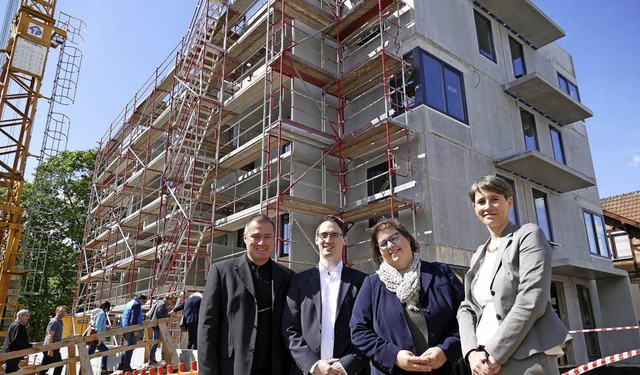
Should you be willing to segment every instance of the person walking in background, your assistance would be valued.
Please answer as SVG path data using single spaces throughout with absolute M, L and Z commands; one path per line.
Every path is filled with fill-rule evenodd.
M 16 319 L 9 327 L 6 334 L 4 342 L 4 351 L 8 353 L 13 351 L 17 351 L 29 348 L 32 346 L 29 341 L 28 331 L 27 333 L 26 325 L 30 318 L 30 314 L 28 310 L 23 309 L 23 310 L 18 311 Z M 16 372 L 20 369 L 19 364 L 21 358 L 6 359 L 5 374 Z
M 455 313 L 464 297 L 462 283 L 448 266 L 444 264 L 420 261 L 418 242 L 398 219 L 386 219 L 379 222 L 372 228 L 371 239 L 373 260 L 381 266 L 376 273 L 367 277 L 356 299 L 350 324 L 353 344 L 373 361 L 372 374 L 405 374 L 420 372 L 434 374 L 452 374 L 454 362 L 461 357 L 460 341 Z
M 183 319 L 188 335 L 188 342 L 187 349 L 192 349 L 197 350 L 197 344 L 198 320 L 200 307 L 202 298 L 202 293 L 196 292 L 191 294 L 187 300 L 177 305 L 172 312 L 176 312 L 184 310 Z
M 293 271 L 271 260 L 275 239 L 275 226 L 267 215 L 254 215 L 246 223 L 243 237 L 247 250 L 246 255 L 211 264 L 202 300 L 198 325 L 198 369 L 201 374 L 208 375 L 285 375 L 289 369 L 291 358 L 282 338 L 281 331 L 282 312 Z
M 315 240 L 320 257 L 318 265 L 296 275 L 292 278 L 282 319 L 282 332 L 294 360 L 290 374 L 311 374 L 318 375 L 330 373 L 345 375 L 370 373 L 369 360 L 357 353 L 351 342 L 349 326 L 354 301 L 367 274 L 345 266 L 342 260 L 344 246 L 347 240 L 345 223 L 337 216 L 325 216 L 315 232 Z
M 151 321 L 156 321 L 160 319 L 166 318 L 171 316 L 170 310 L 172 309 L 175 304 L 176 300 L 175 296 L 168 296 L 164 298 L 161 298 L 157 301 L 149 312 L 148 315 Z M 154 343 L 151 347 L 150 351 L 149 360 L 148 362 L 151 367 L 158 364 L 156 357 L 156 353 L 159 343 Z M 160 330 L 158 326 L 152 326 L 153 340 L 160 340 Z M 162 352 L 161 355 L 162 358 Z
M 566 328 L 549 303 L 550 295 L 552 251 L 543 231 L 535 224 L 529 223 L 519 227 L 509 221 L 509 213 L 513 205 L 513 194 L 510 184 L 496 176 L 489 175 L 478 180 L 471 186 L 469 194 L 476 216 L 486 227 L 490 235 L 489 239 L 477 249 L 472 258 L 470 268 L 465 277 L 465 288 L 466 296 L 457 313 L 464 358 L 468 361 L 473 375 L 485 375 L 498 374 L 510 375 L 558 373 L 556 358 L 563 354 L 562 347 L 572 339 Z
M 121 318 L 120 327 L 124 328 L 134 325 L 141 324 L 143 319 L 142 308 L 142 304 L 146 303 L 147 297 L 143 294 L 133 297 L 133 299 L 125 304 Z M 131 350 L 127 350 L 121 358 L 121 362 L 118 368 L 124 372 L 128 371 L 132 371 L 131 364 L 131 360 L 133 349 Z M 127 346 L 133 345 L 137 344 L 139 332 L 137 331 L 124 333 L 123 336 Z
M 55 343 L 61 341 L 63 328 L 63 319 L 66 315 L 67 310 L 66 306 L 58 306 L 54 317 L 50 321 L 47 326 L 44 341 L 44 345 Z M 45 365 L 61 361 L 60 349 L 53 350 L 49 350 L 43 353 L 43 359 L 40 365 Z M 59 366 L 54 369 L 53 375 L 60 375 L 64 366 Z M 45 375 L 48 370 L 41 370 L 38 375 Z
M 101 306 L 92 312 L 90 324 L 91 329 L 97 333 L 101 333 L 106 331 L 107 315 L 110 310 L 111 306 L 110 302 L 106 301 L 99 305 Z M 103 352 L 109 350 L 107 346 L 103 343 L 103 338 L 100 338 L 90 345 L 88 345 L 88 355 L 95 353 L 96 349 L 100 352 Z M 108 356 L 106 355 L 101 357 L 101 375 L 108 375 L 114 372 L 107 369 L 107 364 Z

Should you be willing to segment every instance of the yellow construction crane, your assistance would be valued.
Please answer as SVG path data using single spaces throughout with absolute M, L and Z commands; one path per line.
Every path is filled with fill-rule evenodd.
M 0 310 L 0 335 L 4 335 L 7 326 L 15 317 L 20 277 L 26 271 L 14 269 L 23 228 L 21 201 L 24 183 L 24 174 L 34 120 L 49 49 L 64 43 L 66 36 L 66 31 L 55 26 L 54 12 L 56 0 L 22 0 L 12 24 L 11 35 L 6 47 L 1 52 L 7 55 L 0 76 Z

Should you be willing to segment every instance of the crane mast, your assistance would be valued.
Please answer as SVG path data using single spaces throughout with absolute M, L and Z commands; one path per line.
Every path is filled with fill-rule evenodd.
M 7 55 L 0 76 L 0 328 L 3 332 L 15 316 L 17 305 L 17 292 L 20 286 L 20 278 L 26 271 L 15 268 L 23 227 L 21 202 L 24 184 L 24 174 L 34 120 L 49 50 L 65 42 L 66 31 L 56 26 L 54 15 L 56 0 L 23 0 L 13 21 L 11 35 L 6 47 L 0 51 Z

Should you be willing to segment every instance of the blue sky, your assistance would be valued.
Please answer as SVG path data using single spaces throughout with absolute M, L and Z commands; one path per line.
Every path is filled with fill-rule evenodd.
M 606 197 L 640 189 L 640 117 L 632 114 L 638 105 L 637 89 L 640 85 L 640 71 L 636 65 L 640 58 L 640 0 L 615 0 L 608 2 L 593 0 L 532 0 L 535 4 L 560 26 L 568 34 L 557 42 L 573 56 L 582 103 L 593 111 L 594 117 L 586 120 L 600 196 Z M 187 31 L 197 0 L 138 0 L 86 1 L 58 0 L 57 10 L 84 20 L 88 26 L 84 32 L 83 59 L 75 105 L 63 109 L 72 121 L 68 148 L 73 150 L 95 147 L 112 122 L 142 84 L 165 58 Z M 39 153 L 48 103 L 40 100 L 30 149 L 32 153 Z M 47 78 L 41 94 L 49 96 L 57 56 L 53 53 L 47 66 Z M 28 167 L 28 180 L 36 163 L 35 159 L 30 159 Z

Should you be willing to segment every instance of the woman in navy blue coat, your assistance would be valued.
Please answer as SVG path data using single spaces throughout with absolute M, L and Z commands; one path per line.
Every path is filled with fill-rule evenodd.
M 450 374 L 454 371 L 452 365 L 461 355 L 460 341 L 455 314 L 464 296 L 463 285 L 447 265 L 419 260 L 417 241 L 397 219 L 386 219 L 373 226 L 371 240 L 374 261 L 381 266 L 376 273 L 367 277 L 357 297 L 350 324 L 353 345 L 372 360 L 372 374 L 407 374 L 411 373 Z

